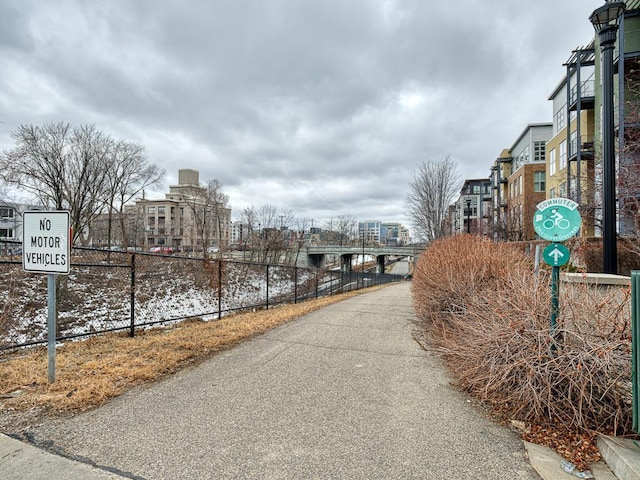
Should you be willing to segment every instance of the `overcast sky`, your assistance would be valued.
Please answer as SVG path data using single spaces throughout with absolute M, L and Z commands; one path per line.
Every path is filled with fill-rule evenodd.
M 553 108 L 547 98 L 565 73 L 564 63 L 576 47 L 587 44 L 594 36 L 588 17 L 604 0 L 483 0 L 434 1 L 428 0 L 1 0 L 0 11 L 0 150 L 14 146 L 9 134 L 21 124 L 39 125 L 60 121 L 75 124 L 92 124 L 115 138 L 143 144 L 151 161 L 167 170 L 166 186 L 149 196 L 157 198 L 177 181 L 178 168 L 199 169 L 201 182 L 217 178 L 230 198 L 233 219 L 238 219 L 243 207 L 269 204 L 320 224 L 330 217 L 349 213 L 360 219 L 407 222 L 405 199 L 411 174 L 422 161 L 450 156 L 457 164 L 462 178 L 487 178 L 492 161 L 515 141 L 528 123 L 551 122 Z

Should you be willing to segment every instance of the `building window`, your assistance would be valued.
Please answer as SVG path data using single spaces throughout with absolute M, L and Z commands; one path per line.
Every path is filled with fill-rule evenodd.
M 164 215 L 165 213 L 165 206 L 158 206 L 158 214 L 160 214 Z
M 554 187 L 555 188 L 551 188 L 549 192 L 549 197 L 552 198 L 556 198 L 557 194 L 556 193 L 556 188 Z
M 7 239 L 13 239 L 14 237 L 14 233 L 13 229 L 9 228 L 0 228 L 0 238 Z
M 155 214 L 155 206 L 149 206 L 148 209 L 148 213 L 151 214 Z
M 535 142 L 534 143 L 534 162 L 541 162 L 545 161 L 546 142 L 542 141 L 537 141 Z
M 14 209 L 9 207 L 0 207 L 0 218 L 6 219 L 9 218 L 14 218 Z
M 559 191 L 560 197 L 566 197 L 567 190 L 566 189 L 566 182 L 564 182 L 559 185 Z
M 544 192 L 545 190 L 545 172 L 543 171 L 538 171 L 534 172 L 534 191 L 537 192 Z
M 566 140 L 564 140 L 560 143 L 559 164 L 559 169 L 561 170 L 565 168 L 566 168 L 567 160 L 567 145 Z
M 557 111 L 555 115 L 556 133 L 557 133 L 563 129 L 566 125 L 566 104 L 565 104 Z
M 518 195 L 522 195 L 524 194 L 523 181 L 523 175 L 520 175 L 518 178 Z
M 555 175 L 556 171 L 556 150 L 554 147 L 549 153 L 549 175 L 551 176 Z
M 571 157 L 577 154 L 578 147 L 577 144 L 577 130 L 574 130 L 570 135 L 569 152 L 569 156 Z

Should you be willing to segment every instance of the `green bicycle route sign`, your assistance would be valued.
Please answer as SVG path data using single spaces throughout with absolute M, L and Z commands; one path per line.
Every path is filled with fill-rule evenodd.
M 555 242 L 560 242 L 569 239 L 578 233 L 581 225 L 581 216 L 578 210 L 578 204 L 570 199 L 562 198 L 551 198 L 540 203 L 536 206 L 537 210 L 534 215 L 534 231 L 543 239 Z
M 543 258 L 547 264 L 554 267 L 558 267 L 567 264 L 570 258 L 570 252 L 568 248 L 564 245 L 560 243 L 552 243 L 547 245 L 543 252 Z

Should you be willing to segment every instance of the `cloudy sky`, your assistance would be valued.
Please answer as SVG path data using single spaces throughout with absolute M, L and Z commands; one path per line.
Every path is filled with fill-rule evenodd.
M 422 161 L 449 156 L 457 163 L 461 178 L 488 177 L 490 165 L 503 148 L 509 148 L 528 123 L 552 121 L 552 107 L 547 98 L 565 73 L 563 65 L 574 48 L 586 44 L 594 35 L 588 17 L 604 0 L 483 0 L 434 1 L 426 0 L 2 0 L 0 8 L 0 150 L 13 147 L 10 133 L 20 125 L 62 121 L 74 124 L 93 124 L 113 137 L 143 144 L 151 161 L 167 170 L 166 186 L 151 196 L 160 197 L 170 184 L 176 184 L 178 168 L 197 168 L 202 182 L 215 178 L 222 182 L 236 220 L 244 207 L 269 204 L 320 224 L 332 216 L 349 213 L 360 219 L 407 222 L 405 198 L 412 173 Z

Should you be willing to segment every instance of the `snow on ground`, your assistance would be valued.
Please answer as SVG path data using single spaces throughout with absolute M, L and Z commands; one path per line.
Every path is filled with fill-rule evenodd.
M 136 325 L 194 317 L 213 319 L 226 312 L 262 306 L 267 303 L 267 270 L 268 274 L 268 301 L 270 305 L 294 300 L 294 290 L 299 297 L 316 290 L 316 270 L 297 268 L 297 290 L 294 281 L 296 273 L 292 267 L 256 265 L 228 262 L 203 264 L 202 260 L 155 256 L 136 256 L 135 302 L 134 307 Z M 72 336 L 119 328 L 129 328 L 131 320 L 131 269 L 121 264 L 115 266 L 101 260 L 92 265 L 72 266 L 70 275 L 58 277 L 58 336 Z M 47 320 L 47 275 L 26 273 L 19 263 L 0 263 L 0 347 L 45 340 Z M 222 290 L 217 284 L 222 277 Z M 223 266 L 222 274 L 217 269 L 219 265 Z

